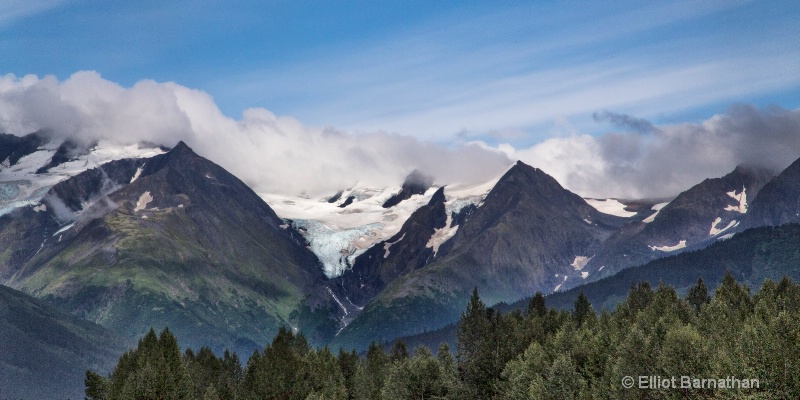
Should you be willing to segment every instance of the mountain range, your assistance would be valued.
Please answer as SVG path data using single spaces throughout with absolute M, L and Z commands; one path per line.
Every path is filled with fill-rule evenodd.
M 705 180 L 670 199 L 586 199 L 568 190 L 543 171 L 518 161 L 492 181 L 476 185 L 437 182 L 422 171 L 412 171 L 404 183 L 395 187 L 373 187 L 359 183 L 319 198 L 255 192 L 247 185 L 182 142 L 170 149 L 146 143 L 124 146 L 103 143 L 58 142 L 41 132 L 22 137 L 0 134 L 0 282 L 11 295 L 1 298 L 6 305 L 28 303 L 46 306 L 52 322 L 76 317 L 96 330 L 79 337 L 110 337 L 128 345 L 151 328 L 169 326 L 184 346 L 234 349 L 244 355 L 269 342 L 282 325 L 307 336 L 312 344 L 364 349 L 372 341 L 387 341 L 438 329 L 457 321 L 474 287 L 488 304 L 517 302 L 539 291 L 555 299 L 582 288 L 602 292 L 613 280 L 655 270 L 668 277 L 691 277 L 701 273 L 706 255 L 732 248 L 774 254 L 776 231 L 785 246 L 794 246 L 798 231 L 785 225 L 800 221 L 800 160 L 780 172 L 742 164 L 723 177 Z M 749 272 L 748 281 L 757 286 L 763 278 L 794 273 L 793 257 L 764 258 L 770 263 L 752 263 L 754 269 L 769 268 L 770 273 Z M 21 329 L 20 317 L 42 327 L 47 318 L 21 315 L 5 322 L 2 329 Z M 618 292 L 591 298 L 609 306 Z M 736 269 L 736 259 L 716 267 Z M 31 380 L 22 369 L 11 375 Z M 679 253 L 680 271 L 670 264 Z M 35 339 L 19 346 L 35 346 Z

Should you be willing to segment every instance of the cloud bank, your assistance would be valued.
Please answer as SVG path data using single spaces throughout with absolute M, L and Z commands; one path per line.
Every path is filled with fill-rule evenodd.
M 247 109 L 239 120 L 226 117 L 208 94 L 173 83 L 159 83 L 144 79 L 128 89 L 105 79 L 95 72 L 81 71 L 62 82 L 51 76 L 40 78 L 32 75 L 18 78 L 10 74 L 0 78 L 0 131 L 20 135 L 42 130 L 50 131 L 54 135 L 88 143 L 103 139 L 125 144 L 147 141 L 171 147 L 182 139 L 198 153 L 221 165 L 259 192 L 319 195 L 330 194 L 358 182 L 379 185 L 399 185 L 410 171 L 418 169 L 435 177 L 437 183 L 480 182 L 490 179 L 512 163 L 504 153 L 475 144 L 467 144 L 450 147 L 396 134 L 379 132 L 355 135 L 330 128 L 309 127 L 290 117 L 280 117 L 263 108 Z
M 328 127 L 307 127 L 294 118 L 277 116 L 264 108 L 247 109 L 238 121 L 223 115 L 209 94 L 176 84 L 143 80 L 128 89 L 102 78 L 98 73 L 83 71 L 62 82 L 53 77 L 0 77 L 0 131 L 20 135 L 44 129 L 58 136 L 86 142 L 103 139 L 125 144 L 147 141 L 171 147 L 182 139 L 197 152 L 226 168 L 258 192 L 289 194 L 329 195 L 356 182 L 379 185 L 399 185 L 414 168 L 434 176 L 437 184 L 478 183 L 494 178 L 517 159 L 540 168 L 555 177 L 564 187 L 586 197 L 646 198 L 673 196 L 706 178 L 723 176 L 739 164 L 782 170 L 800 156 L 800 111 L 771 107 L 760 109 L 747 105 L 737 105 L 703 122 L 658 126 L 647 120 L 609 111 L 595 112 L 595 121 L 612 124 L 614 131 L 597 136 L 575 133 L 554 137 L 525 149 L 505 144 L 493 147 L 477 142 L 448 146 L 397 134 L 382 132 L 354 134 Z
M 626 115 L 609 112 L 595 113 L 595 119 L 609 122 L 623 131 L 607 133 L 596 137 L 581 134 L 552 138 L 527 149 L 515 149 L 507 144 L 497 147 L 513 158 L 538 167 L 552 175 L 563 185 L 571 190 L 588 197 L 649 198 L 673 196 L 706 178 L 720 177 L 730 172 L 738 165 L 768 168 L 778 172 L 800 157 L 800 110 L 788 110 L 777 107 L 758 109 L 749 105 L 734 105 L 724 114 L 715 116 L 701 123 L 656 126 L 648 121 Z

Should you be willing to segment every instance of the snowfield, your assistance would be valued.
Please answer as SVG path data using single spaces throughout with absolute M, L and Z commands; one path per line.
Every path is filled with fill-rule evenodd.
M 53 142 L 41 147 L 37 151 L 23 157 L 14 165 L 9 166 L 8 159 L 0 167 L 0 216 L 17 208 L 27 206 L 38 206 L 44 196 L 50 188 L 58 183 L 82 172 L 99 166 L 111 161 L 126 158 L 146 158 L 165 153 L 159 148 L 141 147 L 137 144 L 129 145 L 120 145 L 105 141 L 101 141 L 91 149 L 89 153 L 54 167 L 43 173 L 35 174 L 38 169 L 48 164 L 61 143 Z
M 660 211 L 664 207 L 668 204 L 670 203 L 668 202 L 662 202 L 664 203 L 659 203 L 650 208 L 650 209 L 656 212 L 652 214 L 643 220 L 642 222 L 647 223 L 652 223 Z
M 741 192 L 732 191 L 727 193 L 727 195 L 739 203 L 735 205 L 730 205 L 723 210 L 728 211 L 734 211 L 743 214 L 747 213 L 748 206 L 747 202 L 746 189 L 747 188 L 743 187 Z
M 356 258 L 377 243 L 388 240 L 399 232 L 405 222 L 414 211 L 428 203 L 439 186 L 430 187 L 423 195 L 415 195 L 388 209 L 382 207 L 385 201 L 401 190 L 400 186 L 384 188 L 357 184 L 343 191 L 337 202 L 329 203 L 331 196 L 314 198 L 263 193 L 259 194 L 276 213 L 280 217 L 290 222 L 303 234 L 310 245 L 310 249 L 322 261 L 325 274 L 330 278 L 337 277 L 353 264 Z M 453 214 L 470 205 L 480 206 L 486 196 L 503 174 L 499 174 L 495 179 L 476 185 L 453 184 L 445 187 L 445 205 L 448 215 L 447 225 L 434 233 L 426 244 L 436 252 L 441 245 L 456 234 L 458 227 L 450 227 Z M 389 256 L 393 243 L 384 243 L 384 258 Z M 352 203 L 343 208 L 339 207 L 352 196 Z
M 590 199 L 584 199 L 587 203 L 598 211 L 607 214 L 627 218 L 635 216 L 638 213 L 625 210 L 626 205 L 615 199 Z
M 292 196 L 269 194 L 260 194 L 267 204 L 283 219 L 292 221 L 293 225 L 305 236 L 310 245 L 310 250 L 316 254 L 323 264 L 325 274 L 329 277 L 335 277 L 341 275 L 345 269 L 352 265 L 356 257 L 378 242 L 389 239 L 399 231 L 406 220 L 414 211 L 428 202 L 437 188 L 430 188 L 422 195 L 415 195 L 395 206 L 388 209 L 382 207 L 383 203 L 400 190 L 400 186 L 387 188 L 363 187 L 356 186 L 343 192 L 342 196 L 334 203 L 328 203 L 329 197 L 312 199 L 299 196 Z M 355 197 L 353 203 L 343 208 L 338 207 L 351 196 Z
M 661 246 L 648 246 L 651 250 L 656 251 L 669 252 L 681 249 L 686 247 L 687 240 L 680 240 L 679 243 L 673 246 L 667 246 L 669 245 Z

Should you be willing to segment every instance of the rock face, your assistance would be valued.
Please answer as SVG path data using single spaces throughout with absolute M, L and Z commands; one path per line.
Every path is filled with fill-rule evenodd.
M 387 340 L 403 335 L 440 327 L 457 319 L 473 288 L 477 286 L 483 298 L 490 303 L 516 300 L 539 290 L 549 292 L 570 280 L 578 281 L 583 279 L 582 269 L 589 258 L 613 232 L 614 217 L 601 214 L 578 196 L 561 187 L 554 179 L 541 171 L 519 162 L 501 178 L 479 207 L 470 211 L 451 239 L 440 246 L 432 262 L 394 279 L 335 340 L 334 344 L 362 346 L 365 340 Z
M 383 204 L 383 208 L 390 208 L 409 198 L 414 195 L 424 194 L 428 188 L 432 186 L 433 182 L 433 178 L 424 174 L 417 170 L 413 170 L 405 180 L 402 186 L 401 191 L 390 198 Z
M 436 231 L 445 228 L 449 220 L 444 205 L 445 200 L 444 193 L 445 188 L 441 186 L 432 197 L 428 204 L 416 210 L 405 222 L 399 232 L 387 240 L 379 242 L 357 258 L 352 268 L 345 271 L 343 275 L 333 280 L 332 287 L 338 293 L 351 305 L 358 309 L 374 298 L 392 281 L 424 266 L 432 260 L 435 248 L 427 245 Z
M 225 347 L 247 351 L 268 342 L 282 325 L 301 327 L 314 310 L 324 310 L 328 303 L 315 297 L 324 278 L 317 259 L 275 213 L 246 185 L 220 167 L 197 155 L 182 142 L 168 153 L 147 159 L 113 161 L 54 186 L 42 201 L 47 210 L 37 211 L 28 207 L 6 216 L 0 227 L 0 242 L 12 248 L 12 257 L 3 263 L 3 283 L 48 300 L 71 313 L 108 327 L 126 337 L 138 337 L 150 328 L 168 326 L 191 347 L 209 345 L 217 349 Z M 324 313 L 313 322 L 316 328 L 324 329 Z M 30 246 L 37 239 L 42 244 Z
M 623 269 L 634 266 L 688 249 L 695 249 L 707 246 L 715 241 L 742 230 L 753 199 L 774 176 L 773 172 L 763 169 L 738 166 L 735 170 L 721 178 L 707 179 L 687 190 L 658 210 L 653 210 L 650 216 L 641 222 L 633 222 L 616 233 L 605 245 L 588 266 L 592 270 L 604 269 L 594 277 L 610 276 Z
M 363 348 L 369 343 L 435 329 L 457 320 L 474 287 L 488 304 L 516 301 L 540 291 L 546 294 L 564 291 L 657 259 L 718 243 L 750 227 L 798 222 L 800 211 L 800 160 L 773 179 L 774 172 L 740 166 L 723 178 L 707 179 L 663 205 L 639 201 L 635 212 L 617 212 L 625 203 L 582 199 L 542 171 L 519 162 L 497 180 L 474 186 L 432 189 L 433 179 L 414 170 L 399 189 L 357 188 L 316 200 L 305 197 L 298 207 L 315 210 L 334 209 L 337 223 L 349 230 L 346 240 L 324 242 L 325 250 L 346 260 L 342 275 L 327 279 L 320 259 L 309 250 L 320 236 L 303 236 L 292 227 L 322 229 L 325 221 L 312 219 L 282 219 L 246 185 L 220 167 L 194 153 L 186 144 L 180 143 L 169 152 L 152 157 L 115 160 L 81 172 L 51 187 L 44 197 L 31 203 L 14 196 L 13 207 L 0 210 L 0 282 L 55 305 L 62 310 L 106 327 L 126 338 L 136 338 L 152 327 L 168 326 L 188 346 L 228 347 L 245 354 L 271 340 L 280 326 L 300 329 L 314 344 Z M 40 148 L 35 135 L 23 139 L 0 136 L 12 146 L 6 152 L 5 165 L 22 159 L 27 174 L 58 157 L 54 145 Z M 67 161 L 54 168 L 64 171 L 84 161 Z M 278 208 L 294 202 L 278 196 L 271 204 Z M 35 177 L 54 178 L 53 168 Z M 388 225 L 391 233 L 375 236 Z M 64 144 L 64 160 L 71 150 Z M 590 204 L 617 216 L 601 212 Z
M 34 133 L 21 137 L 9 134 L 0 133 L 0 162 L 5 169 L 16 164 L 23 157 L 36 151 L 40 146 L 44 145 L 47 141 L 46 137 L 40 133 Z
M 750 209 L 747 222 L 747 227 L 768 226 L 775 226 L 789 223 L 800 222 L 800 159 L 798 159 L 775 178 L 764 186 L 756 196 Z

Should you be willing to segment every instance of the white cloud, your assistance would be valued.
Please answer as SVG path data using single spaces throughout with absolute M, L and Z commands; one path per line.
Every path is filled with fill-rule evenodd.
M 328 127 L 310 127 L 291 117 L 279 116 L 263 108 L 247 109 L 238 121 L 225 116 L 207 93 L 175 84 L 143 80 L 128 88 L 102 78 L 98 73 L 83 71 L 60 83 L 55 77 L 0 77 L 0 131 L 21 135 L 40 130 L 51 130 L 54 134 L 90 142 L 102 138 L 128 143 L 146 141 L 171 146 L 184 139 L 196 152 L 223 166 L 259 192 L 325 195 L 359 182 L 381 185 L 398 185 L 408 172 L 416 168 L 434 176 L 440 184 L 483 182 L 493 177 L 517 158 L 554 176 L 565 187 L 583 196 L 632 198 L 672 196 L 706 178 L 723 176 L 738 164 L 762 165 L 774 169 L 783 168 L 800 156 L 800 110 L 738 106 L 700 123 L 655 126 L 646 120 L 609 112 L 600 115 L 624 128 L 650 126 L 640 132 L 614 132 L 594 137 L 580 132 L 565 118 L 556 118 L 550 138 L 528 148 L 516 148 L 508 143 L 493 147 L 477 142 L 448 146 L 398 134 L 381 132 L 354 134 Z M 515 130 L 496 135 L 515 137 Z
M 739 164 L 762 167 L 779 171 L 800 157 L 800 109 L 791 111 L 775 107 L 760 110 L 750 106 L 740 105 L 732 107 L 726 114 L 715 116 L 701 123 L 658 126 L 652 134 L 633 132 L 615 132 L 597 136 L 576 134 L 548 139 L 529 148 L 517 150 L 506 144 L 497 147 L 513 159 L 518 159 L 537 167 L 552 175 L 565 187 L 584 196 L 601 198 L 608 197 L 633 198 L 673 196 L 706 178 L 720 177 L 731 171 Z
M 357 181 L 383 185 L 399 184 L 410 171 L 416 168 L 434 176 L 440 183 L 482 182 L 502 171 L 511 162 L 502 152 L 472 144 L 448 147 L 407 136 L 380 132 L 355 135 L 330 128 L 307 127 L 292 117 L 280 117 L 265 109 L 247 109 L 239 121 L 224 116 L 209 94 L 176 84 L 143 80 L 128 88 L 106 80 L 95 72 L 82 71 L 61 82 L 53 77 L 27 76 L 20 78 L 8 74 L 0 79 L 0 131 L 20 135 L 40 130 L 50 130 L 53 134 L 89 142 L 102 138 L 128 143 L 146 141 L 172 146 L 182 139 L 197 152 L 226 168 L 258 191 L 297 194 L 304 191 L 310 194 L 330 194 Z

